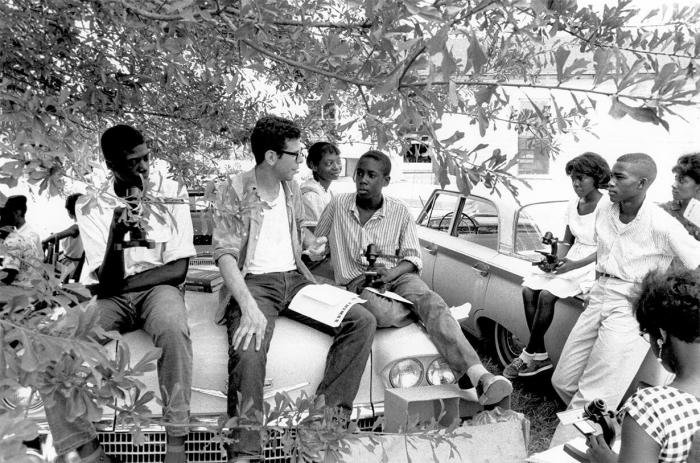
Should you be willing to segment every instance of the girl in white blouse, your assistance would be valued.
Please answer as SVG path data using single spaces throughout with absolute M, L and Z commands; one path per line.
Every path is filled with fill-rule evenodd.
M 529 343 L 519 356 L 504 369 L 503 375 L 510 379 L 532 376 L 552 368 L 553 366 L 544 344 L 544 336 L 553 319 L 555 302 L 560 298 L 564 298 L 587 292 L 591 287 L 595 279 L 594 263 L 596 250 L 594 231 L 596 212 L 600 205 L 610 201 L 607 196 L 602 194 L 599 188 L 604 188 L 610 178 L 610 168 L 606 161 L 598 154 L 587 152 L 571 160 L 566 164 L 565 171 L 570 178 L 576 197 L 569 202 L 567 217 L 567 225 L 563 239 L 559 244 L 559 261 L 556 268 L 551 272 L 537 271 L 524 279 L 522 292 L 526 319 L 531 332 Z

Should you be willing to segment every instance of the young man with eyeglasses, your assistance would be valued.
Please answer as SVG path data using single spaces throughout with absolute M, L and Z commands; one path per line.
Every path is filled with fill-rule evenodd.
M 251 135 L 251 146 L 257 165 L 251 170 L 232 177 L 219 192 L 219 204 L 237 203 L 251 210 L 242 216 L 243 226 L 231 227 L 216 218 L 213 236 L 214 256 L 226 284 L 221 295 L 221 311 L 228 329 L 229 349 L 228 415 L 240 416 L 240 409 L 248 409 L 247 416 L 252 419 L 254 412 L 262 412 L 266 359 L 277 316 L 284 315 L 335 337 L 326 360 L 325 374 L 316 392 L 324 397 L 326 406 L 349 416 L 370 351 L 376 324 L 373 317 L 360 305 L 354 305 L 336 329 L 288 310 L 289 303 L 300 289 L 316 281 L 302 261 L 300 237 L 302 232 L 303 206 L 299 187 L 293 178 L 304 159 L 299 128 L 290 120 L 274 116 L 267 116 L 258 120 Z M 228 449 L 230 462 L 259 460 L 261 451 L 259 430 L 234 430 L 234 442 Z
M 115 330 L 123 333 L 142 328 L 152 336 L 155 346 L 163 350 L 158 363 L 158 378 L 164 400 L 167 440 L 165 463 L 186 463 L 184 444 L 188 431 L 192 367 L 192 348 L 183 293 L 179 287 L 185 280 L 190 256 L 196 255 L 187 191 L 172 180 L 154 177 L 149 183 L 149 150 L 141 133 L 128 125 L 116 125 L 106 130 L 101 137 L 101 148 L 107 166 L 113 175 L 113 186 L 84 209 L 89 196 L 82 196 L 75 207 L 76 218 L 86 255 L 85 269 L 82 273 L 81 282 L 94 288 L 100 327 L 107 331 Z M 83 416 L 68 422 L 69 408 L 62 393 L 54 393 L 52 406 L 46 405 L 46 415 L 58 454 L 63 455 L 75 449 L 84 463 L 117 461 L 105 455 L 97 440 L 94 426 Z M 132 199 L 137 190 L 148 194 L 151 198 L 168 200 L 165 211 L 154 211 L 148 219 L 147 238 L 152 241 L 152 247 L 124 245 L 125 240 L 135 240 L 133 229 L 123 220 L 124 206 L 117 198 Z

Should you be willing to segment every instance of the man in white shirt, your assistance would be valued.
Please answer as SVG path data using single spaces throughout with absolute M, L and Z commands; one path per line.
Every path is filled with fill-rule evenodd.
M 252 170 L 232 177 L 220 193 L 219 201 L 223 204 L 230 202 L 251 210 L 242 216 L 240 226 L 230 228 L 224 219 L 216 221 L 213 234 L 214 256 L 225 282 L 222 303 L 229 339 L 228 413 L 230 417 L 240 416 L 240 411 L 250 407 L 247 418 L 253 418 L 251 412 L 261 412 L 267 353 L 277 317 L 281 314 L 331 335 L 334 339 L 327 356 L 324 376 L 317 389 L 317 395 L 323 396 L 329 411 L 338 411 L 349 416 L 371 348 L 376 325 L 374 317 L 361 305 L 353 305 L 338 327 L 332 328 L 288 309 L 290 302 L 301 289 L 316 282 L 302 261 L 300 237 L 303 223 L 303 206 L 299 186 L 293 179 L 303 158 L 300 130 L 292 121 L 274 116 L 267 116 L 258 120 L 251 135 L 251 147 L 257 163 Z M 228 450 L 231 462 L 260 460 L 260 431 L 238 430 L 234 434 L 235 441 Z
M 605 400 L 609 408 L 616 409 L 649 350 L 649 344 L 639 334 L 639 326 L 633 315 L 631 300 L 638 285 L 649 270 L 666 270 L 675 256 L 688 268 L 700 267 L 700 242 L 696 241 L 678 221 L 669 219 L 666 212 L 646 199 L 646 193 L 656 176 L 656 165 L 651 157 L 641 152 L 622 155 L 614 165 L 608 189 L 611 203 L 597 212 L 595 230 L 597 242 L 597 279 L 591 291 L 588 305 L 577 321 L 568 338 L 551 381 L 560 396 L 572 408 L 580 408 L 590 401 L 599 398 Z
M 182 463 L 186 462 L 184 444 L 188 429 L 192 368 L 192 350 L 183 295 L 179 287 L 184 282 L 190 257 L 196 254 L 193 243 L 193 233 L 187 191 L 168 179 L 149 180 L 149 150 L 141 133 L 128 125 L 118 125 L 106 130 L 101 139 L 101 147 L 107 166 L 114 176 L 113 187 L 98 198 L 82 197 L 76 206 L 76 216 L 86 255 L 86 264 L 80 281 L 93 287 L 98 299 L 99 324 L 105 331 L 116 330 L 122 333 L 141 328 L 152 335 L 155 346 L 163 350 L 158 363 L 158 378 L 166 408 L 165 420 L 174 426 L 166 426 L 167 440 L 165 463 Z M 110 461 L 97 442 L 94 427 L 81 416 L 71 423 L 67 421 L 66 401 L 60 393 L 53 396 L 55 405 L 45 409 L 57 452 L 60 456 L 76 448 L 83 461 Z M 137 237 L 122 200 L 129 201 L 128 209 L 142 198 L 155 202 L 163 201 L 167 211 L 153 209 L 148 217 L 147 238 L 152 241 L 152 248 L 145 247 L 143 242 L 133 247 L 126 245 Z

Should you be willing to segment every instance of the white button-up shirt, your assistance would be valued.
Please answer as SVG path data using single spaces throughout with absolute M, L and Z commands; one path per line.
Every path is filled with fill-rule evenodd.
M 157 190 L 149 193 L 167 202 L 164 209 L 154 207 L 147 221 L 147 238 L 155 241 L 155 248 L 136 247 L 124 249 L 125 278 L 182 258 L 196 256 L 196 251 L 193 242 L 193 230 L 189 207 L 188 191 L 171 179 L 156 179 Z M 89 204 L 87 213 L 82 209 L 91 198 L 87 195 L 81 197 L 76 205 L 76 216 L 86 256 L 86 271 L 82 271 L 81 282 L 85 284 L 98 283 L 96 271 L 101 265 L 104 259 L 114 208 L 122 204 L 116 200 L 116 194 L 112 187 L 110 193 L 99 197 L 96 202 Z
M 657 205 L 645 200 L 634 219 L 629 224 L 623 224 L 619 218 L 619 203 L 610 203 L 597 212 L 595 231 L 598 245 L 596 270 L 601 273 L 606 273 L 626 281 L 639 283 L 650 270 L 666 271 L 675 256 L 688 268 L 693 269 L 700 266 L 700 241 L 695 240 L 679 222 L 671 217 Z

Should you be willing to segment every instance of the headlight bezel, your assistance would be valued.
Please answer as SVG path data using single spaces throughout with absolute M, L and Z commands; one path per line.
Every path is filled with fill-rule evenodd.
M 405 358 L 395 361 L 388 370 L 388 374 L 387 374 L 389 383 L 392 388 L 405 388 L 418 386 L 422 383 L 425 377 L 425 368 L 423 364 L 419 359 L 412 357 Z M 412 383 L 404 383 L 403 380 L 406 374 L 408 368 L 415 368 L 418 372 L 416 381 Z
M 32 411 L 40 410 L 43 406 L 43 400 L 37 391 L 29 387 L 20 387 L 12 390 L 6 391 L 2 394 L 1 402 L 4 407 L 9 410 L 14 410 L 19 408 L 23 408 Z
M 431 385 L 454 384 L 457 380 L 456 376 L 444 358 L 439 356 L 432 360 L 428 365 L 425 371 L 425 376 L 427 383 Z M 437 372 L 438 375 L 442 375 L 451 376 L 452 379 L 448 381 L 443 381 L 435 382 L 431 377 L 433 372 Z

